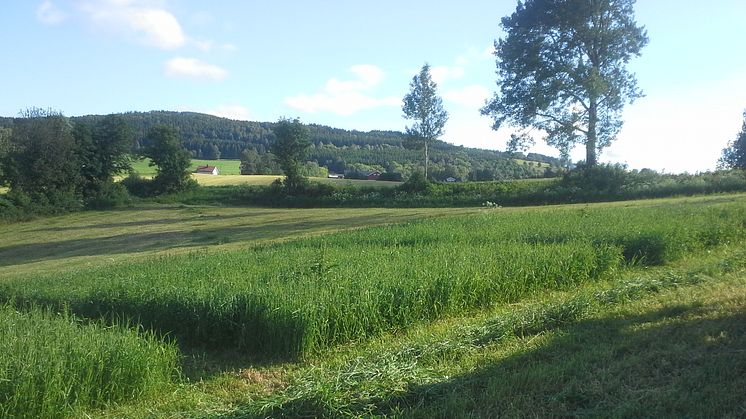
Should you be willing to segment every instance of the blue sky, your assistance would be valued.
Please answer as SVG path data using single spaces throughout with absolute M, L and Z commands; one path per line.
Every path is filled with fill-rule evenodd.
M 4 57 L 1 71 L 0 116 L 12 116 L 29 106 L 51 107 L 71 116 L 129 111 L 191 110 L 239 119 L 273 121 L 282 116 L 300 117 L 302 121 L 349 129 L 404 129 L 400 105 L 411 78 L 426 61 L 431 65 L 450 117 L 443 140 L 474 147 L 503 149 L 510 130 L 491 131 L 490 122 L 477 111 L 495 88 L 494 59 L 490 54 L 491 45 L 499 35 L 499 19 L 515 10 L 515 0 L 465 0 L 450 2 L 380 0 L 373 2 L 276 0 L 272 1 L 116 0 L 7 0 L 3 5 L 0 26 L 0 48 Z M 627 163 L 631 168 L 652 168 L 672 172 L 713 170 L 721 150 L 739 131 L 746 102 L 746 0 L 637 0 L 636 20 L 647 28 L 651 43 L 631 65 L 646 96 L 625 109 L 625 126 L 616 143 L 604 151 L 602 160 Z M 556 155 L 555 151 L 539 143 L 533 151 Z M 582 158 L 580 149 L 572 156 Z

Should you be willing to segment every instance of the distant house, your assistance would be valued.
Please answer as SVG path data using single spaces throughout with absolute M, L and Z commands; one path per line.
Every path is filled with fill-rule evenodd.
M 344 174 L 336 174 L 330 173 L 329 175 L 328 173 L 328 178 L 335 179 L 342 179 L 344 178 Z
M 215 166 L 206 165 L 204 166 L 198 166 L 195 171 L 196 174 L 201 174 L 218 175 L 219 173 L 219 169 Z
M 445 181 L 450 183 L 451 182 L 457 182 L 457 179 L 453 177 L 449 177 L 445 179 Z
M 382 173 L 379 171 L 372 171 L 374 172 L 370 172 L 366 177 L 367 180 L 379 180 L 379 177 L 380 179 Z

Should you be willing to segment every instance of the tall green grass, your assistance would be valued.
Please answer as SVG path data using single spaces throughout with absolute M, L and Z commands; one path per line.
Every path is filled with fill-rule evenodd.
M 185 343 L 213 346 L 230 346 L 266 356 L 303 356 L 336 344 L 363 339 L 373 335 L 405 329 L 413 324 L 482 307 L 514 301 L 545 290 L 569 288 L 585 282 L 599 280 L 627 263 L 662 264 L 696 250 L 743 239 L 746 205 L 740 201 L 711 204 L 663 204 L 651 207 L 566 208 L 528 211 L 488 210 L 481 214 L 428 220 L 401 226 L 379 227 L 280 244 L 260 246 L 237 252 L 167 257 L 104 269 L 85 270 L 69 274 L 0 283 L 0 297 L 56 305 L 68 305 L 72 311 L 86 317 L 126 316 L 149 328 L 168 333 Z
M 177 373 L 178 352 L 174 345 L 160 342 L 150 333 L 144 334 L 131 329 L 93 324 L 84 324 L 70 314 L 56 314 L 37 308 L 21 312 L 7 305 L 0 307 L 0 417 L 52 418 L 79 415 L 83 409 L 102 407 L 110 403 L 124 401 L 162 390 L 164 385 L 170 384 Z

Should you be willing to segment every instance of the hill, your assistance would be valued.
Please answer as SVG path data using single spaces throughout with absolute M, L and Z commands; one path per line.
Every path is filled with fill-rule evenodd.
M 273 123 L 232 120 L 204 114 L 189 112 L 152 111 L 148 112 L 129 112 L 120 115 L 136 130 L 137 147 L 142 147 L 146 142 L 147 131 L 154 125 L 163 124 L 178 128 L 185 146 L 196 159 L 239 159 L 243 150 L 252 149 L 261 155 L 266 153 L 274 139 L 272 132 Z M 423 158 L 420 151 L 406 149 L 403 144 L 404 134 L 396 131 L 352 131 L 313 124 L 309 124 L 313 145 L 307 159 L 327 168 L 331 172 L 352 175 L 376 170 L 407 175 L 417 168 Z M 449 177 L 465 180 L 496 180 L 541 177 L 554 171 L 560 164 L 558 159 L 537 154 L 521 155 L 516 156 L 498 151 L 464 147 L 438 141 L 431 148 L 431 172 L 437 180 Z M 99 114 L 70 118 L 74 121 L 90 122 L 103 117 Z

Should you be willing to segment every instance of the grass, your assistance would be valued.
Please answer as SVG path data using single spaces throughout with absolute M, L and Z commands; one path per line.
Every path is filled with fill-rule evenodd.
M 163 343 L 150 334 L 144 334 L 125 327 L 106 327 L 97 323 L 85 324 L 69 314 L 55 314 L 42 309 L 25 307 L 22 313 L 4 305 L 0 310 L 0 417 L 54 418 L 79 414 L 83 409 L 100 408 L 115 403 L 157 394 L 172 384 L 178 373 L 178 352 L 174 345 Z
M 194 171 L 198 166 L 209 165 L 218 167 L 220 173 L 218 176 L 198 174 L 192 174 L 192 176 L 200 185 L 207 186 L 246 185 L 268 185 L 282 176 L 278 175 L 240 175 L 240 160 L 212 160 L 192 159 L 190 167 L 190 171 Z M 340 179 L 318 178 L 312 177 L 311 181 L 342 187 L 347 186 L 359 186 L 389 188 L 400 185 L 400 182 L 378 181 L 350 179 Z M 133 162 L 132 166 L 134 171 L 144 177 L 153 177 L 156 173 L 156 168 L 149 165 L 149 159 L 142 159 Z
M 196 251 L 213 252 L 237 250 L 252 244 L 278 240 L 286 240 L 368 226 L 404 222 L 418 218 L 463 213 L 472 213 L 478 210 L 460 209 L 274 209 L 154 204 L 109 211 L 89 211 L 36 219 L 32 221 L 3 225 L 4 239 L 0 244 L 0 278 L 26 277 L 135 261 L 143 257 L 182 254 Z
M 180 416 L 233 418 L 272 417 L 497 417 L 576 416 L 653 417 L 742 417 L 746 409 L 746 398 L 742 390 L 746 384 L 746 355 L 743 351 L 746 335 L 746 253 L 741 246 L 726 246 L 660 267 L 628 269 L 608 281 L 584 284 L 573 289 L 537 295 L 525 301 L 418 326 L 404 333 L 383 335 L 368 342 L 340 347 L 301 364 L 253 365 L 247 361 L 195 385 L 184 386 L 172 395 L 103 412 L 102 417 Z
M 200 185 L 207 186 L 246 185 L 268 185 L 277 179 L 283 178 L 283 176 L 275 175 L 220 175 L 216 176 L 210 175 L 199 175 L 193 174 L 192 176 Z M 352 186 L 361 187 L 392 188 L 401 184 L 400 182 L 347 179 L 336 179 L 309 177 L 312 182 L 331 185 L 338 187 L 348 187 Z
M 539 211 L 485 211 L 476 216 L 447 218 L 413 223 L 402 227 L 381 227 L 286 243 L 255 247 L 240 251 L 165 257 L 144 262 L 1 282 L 0 297 L 69 307 L 85 317 L 134 316 L 147 327 L 171 334 L 182 342 L 219 347 L 234 347 L 260 356 L 305 357 L 335 345 L 408 328 L 416 324 L 477 309 L 515 301 L 547 290 L 566 289 L 602 279 L 619 268 L 622 260 L 635 264 L 657 265 L 673 261 L 689 253 L 742 239 L 746 207 L 741 201 L 723 198 L 721 202 L 694 201 L 687 204 L 636 207 L 611 206 L 606 208 L 572 207 Z
M 0 288 L 22 309 L 0 308 L 0 333 L 21 333 L 23 338 L 0 336 L 0 361 L 14 366 L 0 366 L 0 390 L 25 381 L 1 376 L 39 364 L 35 391 L 15 390 L 8 392 L 32 407 L 5 416 L 178 417 L 334 417 L 655 416 L 740 417 L 746 413 L 746 358 L 742 350 L 746 342 L 746 254 L 743 250 L 746 204 L 742 195 L 552 207 L 458 210 L 465 214 L 414 222 L 415 217 L 454 214 L 453 210 L 281 210 L 173 205 L 152 205 L 121 211 L 81 213 L 5 225 L 6 239 L 0 248 Z M 175 348 L 156 340 L 152 334 L 56 314 L 23 303 L 24 299 L 116 323 L 126 316 L 179 340 L 184 379 L 173 382 L 175 367 L 165 379 L 102 380 L 95 398 L 78 389 L 75 397 L 55 376 L 90 377 L 96 368 L 111 366 L 112 376 L 133 376 L 116 356 L 99 357 L 92 342 L 115 342 L 120 354 L 136 359 L 155 359 Z M 250 355 L 272 349 L 273 353 L 302 354 L 303 361 L 288 362 Z M 340 232 L 334 231 L 407 219 L 406 224 Z M 130 382 L 153 383 L 128 390 L 126 397 L 116 393 Z M 48 396 L 37 383 L 54 383 Z M 121 335 L 132 336 L 134 351 Z M 23 356 L 39 353 L 38 362 Z

